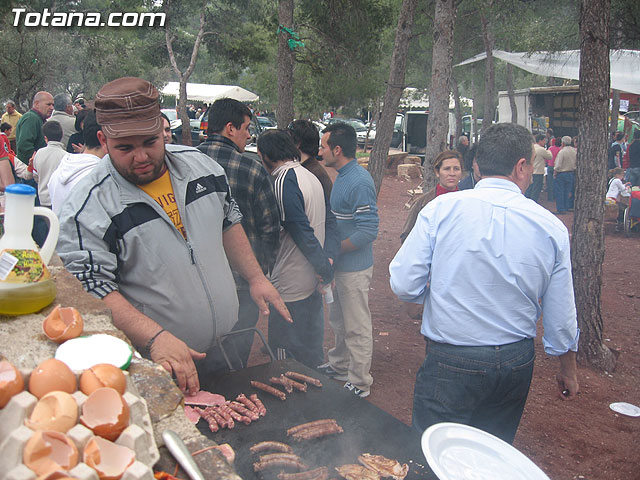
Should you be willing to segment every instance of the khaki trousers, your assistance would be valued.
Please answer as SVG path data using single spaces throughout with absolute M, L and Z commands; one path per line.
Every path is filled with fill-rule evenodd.
M 348 381 L 361 390 L 369 391 L 373 379 L 369 372 L 371 364 L 373 347 L 371 315 L 368 304 L 368 297 L 369 287 L 372 276 L 373 266 L 365 270 L 354 272 L 335 272 L 335 290 L 334 301 L 330 306 L 330 324 L 335 335 L 335 347 L 328 351 L 328 360 L 333 369 L 339 373 L 348 372 Z

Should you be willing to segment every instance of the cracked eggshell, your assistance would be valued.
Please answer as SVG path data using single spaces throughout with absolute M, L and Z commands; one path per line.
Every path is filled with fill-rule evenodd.
M 68 393 L 61 391 L 53 391 L 43 396 L 36 405 L 29 419 L 25 420 L 25 425 L 33 430 L 44 430 L 55 431 L 65 433 L 77 423 L 78 415 L 78 406 L 73 396 Z
M 83 461 L 97 472 L 100 480 L 119 480 L 123 475 L 125 471 L 135 460 L 135 453 L 127 447 L 121 446 L 99 437 L 93 437 L 87 444 L 84 450 Z
M 57 470 L 69 470 L 76 466 L 78 462 L 78 451 L 73 441 L 64 434 L 59 432 L 51 431 L 37 431 L 27 442 L 23 450 L 23 463 L 38 476 L 45 475 Z
M 65 471 L 61 470 L 55 470 L 45 475 L 39 476 L 37 480 L 78 480 L 74 478 L 76 477 L 71 477 L 69 473 Z
M 59 360 L 52 358 L 44 361 L 37 366 L 32 372 L 29 379 L 29 391 L 39 399 L 48 393 L 54 391 L 63 391 L 68 393 L 72 393 L 76 391 L 77 382 L 76 377 L 66 364 Z
M 108 387 L 112 388 L 124 395 L 126 388 L 126 379 L 122 370 L 114 365 L 104 363 L 95 365 L 85 370 L 80 377 L 80 389 L 85 395 L 89 395 L 99 388 Z
M 4 408 L 11 398 L 24 390 L 24 380 L 21 373 L 14 365 L 7 361 L 0 361 L 0 408 Z
M 47 317 L 43 321 L 42 327 L 45 335 L 51 340 L 57 343 L 62 343 L 67 340 L 78 337 L 82 333 L 84 324 L 83 320 L 78 310 L 73 307 L 62 307 L 58 304 Z
M 81 423 L 95 434 L 108 440 L 114 441 L 129 424 L 129 408 L 122 396 L 114 388 L 100 388 L 91 393 L 82 406 L 82 414 L 80 418 Z

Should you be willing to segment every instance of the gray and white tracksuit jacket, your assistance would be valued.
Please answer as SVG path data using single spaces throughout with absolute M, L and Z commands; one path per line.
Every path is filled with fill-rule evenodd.
M 178 231 L 160 205 L 139 188 L 126 180 L 112 166 L 109 156 L 105 156 L 91 172 L 75 186 L 60 213 L 61 230 L 57 250 L 67 269 L 79 279 L 86 291 L 99 298 L 117 290 L 136 308 L 197 351 L 206 352 L 214 343 L 215 337 L 229 332 L 237 321 L 238 303 L 234 281 L 222 243 L 222 233 L 231 226 L 241 221 L 241 214 L 231 195 L 224 170 L 209 157 L 191 147 L 167 145 L 166 159 L 176 200 L 186 232 L 187 239 Z

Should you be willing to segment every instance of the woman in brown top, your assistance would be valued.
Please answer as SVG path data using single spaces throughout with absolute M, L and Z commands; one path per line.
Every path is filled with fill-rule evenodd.
M 400 236 L 402 243 L 406 239 L 413 227 L 417 219 L 419 213 L 425 205 L 438 196 L 458 190 L 458 183 L 462 177 L 463 167 L 462 155 L 457 150 L 447 150 L 440 153 L 436 158 L 434 162 L 434 171 L 439 183 L 433 188 L 427 192 L 413 199 L 408 216 Z

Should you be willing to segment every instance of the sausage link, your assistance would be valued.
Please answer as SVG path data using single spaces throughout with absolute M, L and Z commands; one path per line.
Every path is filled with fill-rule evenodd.
M 287 400 L 286 399 L 286 394 L 280 390 L 277 389 L 269 385 L 256 381 L 251 381 L 250 383 L 253 387 L 263 391 L 272 395 L 278 398 L 283 401 Z
M 293 453 L 293 449 L 288 445 L 284 443 L 275 441 L 264 441 L 256 444 L 249 448 L 252 454 L 256 454 L 261 452 L 270 450 L 277 451 L 284 453 Z
M 287 393 L 292 393 L 293 391 L 293 387 L 289 382 L 285 380 L 284 381 L 282 377 L 271 377 L 269 380 L 271 384 L 279 385 L 283 387 Z
M 295 372 L 287 371 L 285 374 L 286 376 L 302 382 L 305 382 L 312 385 L 316 387 L 322 387 L 321 381 L 315 378 Z
M 266 414 L 266 408 L 260 399 L 258 398 L 257 394 L 251 394 L 249 398 L 255 405 L 258 410 L 259 416 L 265 416 Z
M 242 393 L 237 396 L 236 401 L 241 403 L 248 409 L 253 412 L 254 412 L 259 415 L 259 410 L 255 403 L 245 396 L 246 395 Z
M 339 425 L 335 424 L 325 424 L 327 425 L 322 425 L 312 428 L 303 430 L 291 436 L 297 441 L 311 440 L 325 436 L 339 433 L 343 433 L 343 429 Z
M 322 419 L 302 424 L 292 427 L 287 430 L 287 435 L 289 436 L 303 430 L 313 428 L 319 426 L 330 424 L 337 425 L 336 419 Z
M 251 421 L 255 421 L 259 419 L 259 413 L 252 411 L 245 407 L 242 403 L 236 402 L 227 402 L 228 406 L 233 410 L 242 415 L 249 418 Z

